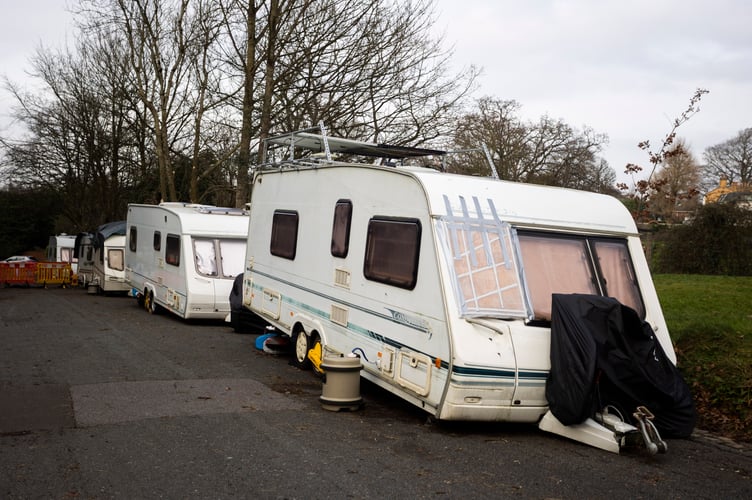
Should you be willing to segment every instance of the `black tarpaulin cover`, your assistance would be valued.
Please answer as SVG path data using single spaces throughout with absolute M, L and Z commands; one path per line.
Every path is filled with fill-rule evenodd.
M 94 246 L 101 249 L 104 247 L 104 243 L 110 236 L 117 235 L 126 235 L 126 221 L 118 221 L 104 224 L 98 227 L 95 233 L 94 240 Z
M 646 406 L 655 416 L 654 425 L 666 437 L 686 437 L 690 435 L 696 422 L 696 412 L 689 388 L 676 367 L 667 357 L 649 324 L 640 319 L 637 312 L 612 298 L 579 294 L 552 294 L 551 368 L 546 387 L 546 395 L 551 412 L 562 424 L 569 425 L 580 423 L 607 405 L 615 406 L 629 422 L 637 406 Z

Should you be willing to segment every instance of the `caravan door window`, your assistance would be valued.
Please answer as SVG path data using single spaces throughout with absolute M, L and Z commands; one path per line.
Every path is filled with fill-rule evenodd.
M 161 248 L 161 233 L 158 231 L 154 231 L 153 238 L 153 249 L 158 252 Z
M 518 230 L 519 245 L 523 264 L 526 284 L 532 304 L 534 320 L 551 320 L 551 294 L 556 293 L 573 293 L 608 296 L 615 298 L 623 304 L 633 308 L 644 318 L 644 309 L 629 256 L 626 240 L 555 234 Z
M 411 290 L 416 286 L 421 235 L 421 225 L 419 219 L 410 219 L 379 217 L 375 217 L 369 220 L 364 267 L 364 274 L 367 279 Z
M 335 206 L 332 232 L 331 249 L 332 256 L 344 258 L 347 257 L 349 249 L 349 242 L 352 214 L 352 204 L 350 200 L 338 200 Z
M 176 235 L 168 234 L 166 237 L 165 262 L 168 264 L 175 266 L 180 266 L 180 237 Z
M 130 227 L 129 236 L 129 247 L 130 251 L 135 252 L 137 251 L 137 227 L 133 226 Z

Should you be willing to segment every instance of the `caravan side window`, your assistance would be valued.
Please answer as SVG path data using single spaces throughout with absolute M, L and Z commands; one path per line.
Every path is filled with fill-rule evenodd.
M 135 252 L 137 251 L 137 228 L 136 226 L 132 226 L 130 227 L 129 236 L 129 247 L 130 251 Z
M 421 225 L 419 219 L 413 219 L 382 217 L 375 217 L 369 220 L 364 267 L 364 274 L 367 279 L 411 290 L 416 287 L 421 233 Z
M 153 249 L 158 252 L 161 248 L 161 233 L 158 231 L 154 231 L 153 238 Z
M 331 247 L 331 252 L 332 256 L 343 258 L 347 256 L 349 248 L 349 242 L 352 212 L 352 205 L 351 201 L 342 199 L 337 201 L 335 206 L 332 232 Z
M 176 235 L 168 234 L 166 237 L 165 262 L 168 264 L 175 266 L 180 266 L 180 237 Z
M 298 226 L 298 213 L 294 211 L 276 210 L 273 215 L 271 241 L 270 242 L 270 254 L 292 260 L 294 260 L 296 253 Z

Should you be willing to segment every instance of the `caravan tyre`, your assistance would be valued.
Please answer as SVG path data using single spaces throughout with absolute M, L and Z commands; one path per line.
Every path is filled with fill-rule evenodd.
M 294 353 L 296 365 L 301 369 L 310 369 L 311 363 L 308 357 L 308 352 L 311 347 L 310 338 L 305 331 L 301 330 L 295 335 L 294 344 Z
M 157 313 L 159 306 L 155 303 L 154 296 L 152 292 L 147 291 L 146 293 L 144 302 L 146 310 L 151 314 Z

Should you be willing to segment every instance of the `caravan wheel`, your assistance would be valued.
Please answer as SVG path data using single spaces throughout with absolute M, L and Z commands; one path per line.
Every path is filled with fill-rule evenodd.
M 151 314 L 156 314 L 158 305 L 155 302 L 153 293 L 147 290 L 146 292 L 145 290 L 144 306 L 147 311 Z
M 295 348 L 294 350 L 295 362 L 298 367 L 302 369 L 311 369 L 311 363 L 307 356 L 308 352 L 311 347 L 310 338 L 305 331 L 301 330 L 295 335 L 294 344 Z

